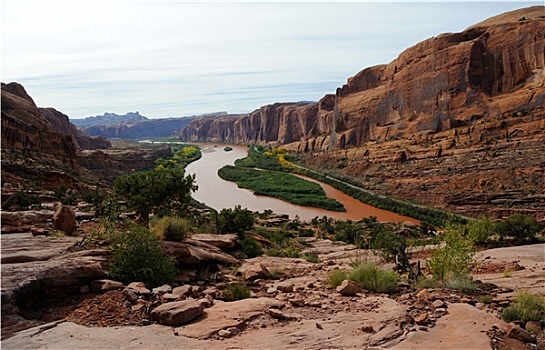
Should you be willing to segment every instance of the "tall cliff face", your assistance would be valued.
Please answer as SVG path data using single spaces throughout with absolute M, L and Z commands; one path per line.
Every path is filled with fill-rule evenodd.
M 78 166 L 76 159 L 76 150 L 72 136 L 55 131 L 52 126 L 42 115 L 32 99 L 20 84 L 14 83 L 6 84 L 2 83 L 2 112 L 2 151 L 16 153 L 32 159 L 77 170 Z
M 69 121 L 69 117 L 56 109 L 51 107 L 47 108 L 38 108 L 43 117 L 51 124 L 52 128 L 56 131 L 72 137 L 74 146 L 78 150 L 107 149 L 112 147 L 111 142 L 102 137 L 90 137 L 83 132 L 76 128 L 76 126 Z
M 536 119 L 544 118 L 543 112 L 545 93 L 545 30 L 544 7 L 534 7 L 505 14 L 478 24 L 461 33 L 445 34 L 424 41 L 406 50 L 390 63 L 365 69 L 349 79 L 334 95 L 326 95 L 318 103 L 304 104 L 277 104 L 265 106 L 249 114 L 214 118 L 198 118 L 187 126 L 180 135 L 181 140 L 282 145 L 299 152 L 342 149 L 363 146 L 370 141 L 380 142 L 394 139 L 418 137 L 457 128 L 479 128 L 480 132 L 492 133 L 521 123 L 516 113 L 533 114 Z M 524 126 L 533 129 L 534 124 Z

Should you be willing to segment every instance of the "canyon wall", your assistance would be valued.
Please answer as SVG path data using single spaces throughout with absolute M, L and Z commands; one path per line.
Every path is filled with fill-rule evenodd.
M 318 103 L 285 103 L 264 106 L 248 114 L 222 116 L 218 118 L 198 118 L 187 126 L 180 135 L 180 140 L 283 145 L 292 150 L 301 152 L 331 150 L 362 146 L 371 141 L 379 142 L 402 138 L 410 138 L 457 128 L 481 125 L 476 132 L 499 130 L 518 125 L 517 113 L 538 113 L 542 119 L 545 94 L 545 23 L 543 7 L 532 7 L 493 18 L 458 33 L 443 34 L 419 43 L 403 52 L 389 64 L 367 68 L 352 77 L 334 94 L 324 96 Z

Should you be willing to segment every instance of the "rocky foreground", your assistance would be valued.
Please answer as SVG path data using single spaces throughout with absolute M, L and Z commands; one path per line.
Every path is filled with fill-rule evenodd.
M 366 258 L 376 260 L 372 255 L 345 244 L 309 238 L 310 250 L 318 253 L 321 262 L 313 264 L 301 259 L 262 257 L 241 261 L 240 268 L 224 270 L 222 275 L 209 276 L 205 279 L 195 276 L 191 281 L 149 290 L 137 282 L 127 286 L 108 280 L 104 269 L 105 253 L 102 248 L 82 249 L 81 238 L 34 236 L 29 232 L 2 235 L 2 349 L 106 349 L 110 348 L 147 349 L 189 348 L 194 349 L 319 349 L 369 348 L 376 349 L 532 349 L 544 346 L 532 333 L 512 324 L 507 324 L 499 319 L 499 312 L 509 304 L 514 291 L 522 289 L 545 294 L 545 244 L 488 250 L 478 253 L 479 267 L 474 278 L 481 281 L 478 292 L 468 293 L 444 289 L 413 290 L 403 284 L 394 295 L 376 294 L 345 284 L 336 290 L 327 287 L 327 272 L 337 268 L 348 268 L 353 260 Z M 244 279 L 252 291 L 252 298 L 231 302 L 222 301 L 220 289 L 227 281 Z M 206 235 L 199 244 L 197 236 L 189 246 L 194 253 L 188 260 L 200 258 L 227 264 L 225 255 L 204 253 L 206 246 L 215 243 Z M 490 296 L 490 303 L 484 303 L 483 295 Z

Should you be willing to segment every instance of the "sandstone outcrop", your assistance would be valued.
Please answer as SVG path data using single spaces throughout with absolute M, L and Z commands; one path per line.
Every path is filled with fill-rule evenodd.
M 73 209 L 68 206 L 64 205 L 56 210 L 53 216 L 52 221 L 52 225 L 53 229 L 61 230 L 62 231 L 69 235 L 71 235 L 75 232 L 77 227 L 75 213 Z
M 539 132 L 544 126 L 533 122 L 545 118 L 543 113 L 545 64 L 543 48 L 545 44 L 545 19 L 541 17 L 544 7 L 534 7 L 505 14 L 502 21 L 489 20 L 472 27 L 461 33 L 447 33 L 425 40 L 406 50 L 390 63 L 365 69 L 349 79 L 334 95 L 327 95 L 316 103 L 279 103 L 265 106 L 248 114 L 197 118 L 182 131 L 180 139 L 188 141 L 201 141 L 287 145 L 290 149 L 304 152 L 360 147 L 371 141 L 380 142 L 423 135 L 459 128 L 471 128 L 476 134 L 485 130 L 487 134 L 499 133 L 503 130 L 521 127 L 525 133 Z M 518 117 L 517 113 L 532 115 L 531 121 Z
M 3 158 L 5 152 L 13 153 L 15 157 L 24 157 L 61 167 L 77 170 L 76 153 L 72 137 L 55 131 L 51 125 L 42 115 L 32 99 L 20 84 L 14 83 L 2 84 L 2 144 Z
M 47 108 L 39 108 L 40 112 L 51 125 L 55 131 L 68 135 L 73 137 L 74 147 L 78 150 L 107 149 L 112 147 L 111 142 L 102 137 L 90 137 L 83 132 L 76 128 L 74 124 L 69 121 L 69 117 L 56 109 L 51 107 Z

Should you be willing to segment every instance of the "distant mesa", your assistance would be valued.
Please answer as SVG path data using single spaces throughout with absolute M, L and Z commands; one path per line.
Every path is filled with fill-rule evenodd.
M 85 128 L 97 125 L 114 124 L 126 123 L 131 122 L 137 121 L 148 120 L 148 118 L 144 116 L 140 115 L 138 111 L 134 112 L 131 112 L 121 115 L 114 113 L 105 113 L 102 115 L 92 116 L 82 119 L 73 119 L 72 122 L 75 125 L 81 128 Z
M 159 118 L 151 119 L 142 115 L 137 111 L 121 115 L 114 113 L 105 113 L 102 115 L 93 116 L 82 119 L 77 119 L 73 121 L 76 126 L 90 136 L 99 136 L 107 138 L 131 139 L 135 140 L 151 138 L 160 138 L 173 136 L 177 136 L 183 128 L 196 118 L 205 116 L 210 117 L 217 117 L 227 115 L 227 112 L 218 112 L 192 116 L 182 117 Z

